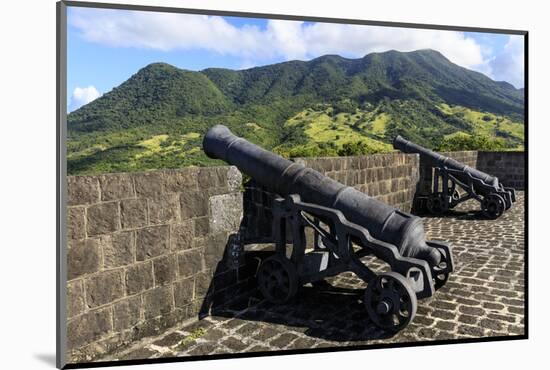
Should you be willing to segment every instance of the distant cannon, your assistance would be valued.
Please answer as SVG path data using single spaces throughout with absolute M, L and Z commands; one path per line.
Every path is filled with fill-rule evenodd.
M 496 219 L 512 206 L 516 199 L 514 188 L 507 188 L 502 185 L 497 178 L 459 162 L 406 140 L 400 136 L 396 136 L 393 143 L 394 148 L 406 153 L 416 153 L 431 163 L 434 170 L 432 193 L 427 196 L 426 208 L 433 214 L 442 214 L 453 208 L 460 203 L 470 199 L 476 199 L 481 205 L 481 209 L 486 218 Z M 457 186 L 463 190 L 465 194 L 460 193 Z
M 273 203 L 272 243 L 275 243 L 275 254 L 262 262 L 257 272 L 258 286 L 265 298 L 274 303 L 285 303 L 294 297 L 300 285 L 316 282 L 345 271 L 351 271 L 368 284 L 364 297 L 364 303 L 370 318 L 379 327 L 394 331 L 400 330 L 412 320 L 416 312 L 418 298 L 430 297 L 445 284 L 453 268 L 453 259 L 450 247 L 445 243 L 426 240 L 421 218 L 402 212 L 363 193 L 329 178 L 314 170 L 276 155 L 232 134 L 225 126 L 217 125 L 209 130 L 203 141 L 203 148 L 207 155 L 234 165 L 270 191 L 279 195 Z M 374 255 L 387 263 L 392 271 L 377 274 L 360 259 L 368 255 Z M 312 228 L 314 235 L 313 249 L 306 249 L 306 228 Z

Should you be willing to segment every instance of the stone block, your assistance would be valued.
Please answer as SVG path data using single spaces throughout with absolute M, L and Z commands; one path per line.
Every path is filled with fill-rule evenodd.
M 205 264 L 206 268 L 216 268 L 217 264 L 222 261 L 224 256 L 225 250 L 228 240 L 227 233 L 220 233 L 208 236 L 204 244 L 204 256 Z
M 173 309 L 172 305 L 173 301 L 171 286 L 167 286 L 165 287 L 159 287 L 148 291 L 144 293 L 143 298 L 143 303 L 144 313 L 145 319 L 148 319 L 163 315 L 170 313 Z
M 149 172 L 146 172 L 134 174 L 133 177 L 135 192 L 137 197 L 144 198 L 154 198 L 160 195 L 165 193 L 166 188 L 165 184 L 164 173 L 161 171 L 153 171 Z
M 148 224 L 147 211 L 147 199 L 128 199 L 120 202 L 121 214 L 121 225 L 123 229 L 136 228 L 145 226 Z
M 182 219 L 186 219 L 194 217 L 198 217 L 207 216 L 208 212 L 208 194 L 203 191 L 192 191 L 182 193 L 180 197 L 181 215 Z
M 194 278 L 189 278 L 178 281 L 174 284 L 174 295 L 175 303 L 176 307 L 185 307 L 193 301 L 194 297 Z
M 107 174 L 99 177 L 99 181 L 101 190 L 101 198 L 103 201 L 118 200 L 127 198 L 131 198 L 135 196 L 132 179 L 129 174 Z
M 140 296 L 135 296 L 126 299 L 122 301 L 116 303 L 113 307 L 113 316 L 114 327 L 115 331 L 120 331 L 135 326 L 140 320 L 141 298 Z
M 149 222 L 152 224 L 159 224 L 172 223 L 177 222 L 180 218 L 180 209 L 179 194 L 173 193 L 164 194 L 152 199 L 149 199 L 148 203 L 149 215 Z
M 69 243 L 69 247 L 67 253 L 67 259 L 68 281 L 82 275 L 95 272 L 99 270 L 101 265 L 101 257 L 100 244 L 98 239 L 87 239 L 83 240 L 75 241 L 73 243 Z
M 211 294 L 214 291 L 213 280 L 210 274 L 205 272 L 201 272 L 195 276 L 195 299 L 201 299 L 209 293 Z
M 352 186 L 359 185 L 358 182 L 359 180 L 358 171 L 349 169 L 346 173 L 346 183 L 348 186 Z
M 86 303 L 89 308 L 97 307 L 111 302 L 124 296 L 123 281 L 123 277 L 122 270 L 117 270 L 113 271 L 104 271 L 85 280 L 86 298 Z
M 87 232 L 90 236 L 110 233 L 119 229 L 120 227 L 120 223 L 119 206 L 118 202 L 111 202 L 107 203 L 103 203 L 90 206 L 87 210 Z
M 135 236 L 134 231 L 118 232 L 104 237 L 101 240 L 105 239 L 105 243 L 102 243 L 104 260 L 104 268 L 110 268 L 122 266 L 134 263 L 135 259 Z
M 141 261 L 164 254 L 169 252 L 169 226 L 165 225 L 161 226 L 154 226 L 136 230 L 136 260 Z
M 199 189 L 208 189 L 212 188 L 223 187 L 227 185 L 227 177 L 226 179 L 227 170 L 224 166 L 221 171 L 217 168 L 211 168 L 204 167 L 199 169 L 198 176 L 198 185 Z
M 228 189 L 230 192 L 239 191 L 241 191 L 240 190 L 242 186 L 242 175 L 238 168 L 234 166 L 230 166 L 228 170 L 227 171 L 227 183 Z
M 111 308 L 100 310 L 96 310 L 76 317 L 68 322 L 67 333 L 67 345 L 69 350 L 80 347 L 98 339 L 112 330 Z
M 67 176 L 68 206 L 90 204 L 100 202 L 100 191 L 98 179 L 94 176 Z
M 230 167 L 228 166 L 221 166 L 216 168 L 217 184 L 216 188 L 222 188 L 227 189 L 228 185 L 228 172 Z
M 85 218 L 85 207 L 67 207 L 67 237 L 69 240 L 74 239 L 82 239 L 86 237 Z
M 180 277 L 186 277 L 194 275 L 199 272 L 203 270 L 203 254 L 201 250 L 191 250 L 178 254 L 178 271 Z
M 361 168 L 360 165 L 360 157 L 358 156 L 353 156 L 352 158 L 351 156 L 350 168 L 354 170 L 357 170 Z
M 191 167 L 187 168 L 175 170 L 164 170 L 165 182 L 165 190 L 168 192 L 178 193 L 182 193 L 188 191 L 197 189 L 197 180 L 199 169 Z
M 76 281 L 67 283 L 67 303 L 66 301 L 67 317 L 69 318 L 81 314 L 84 310 L 85 307 L 83 285 L 81 280 Z
M 209 232 L 210 221 L 209 217 L 201 217 L 193 220 L 194 224 L 194 236 L 198 237 L 207 235 Z
M 170 229 L 171 247 L 172 250 L 181 250 L 190 249 L 192 246 L 192 242 L 194 234 L 193 221 L 191 220 L 187 220 L 178 224 L 174 224 L 170 225 Z
M 154 271 L 155 285 L 158 286 L 173 282 L 176 278 L 177 266 L 177 255 L 167 255 L 153 260 L 153 267 Z
M 126 271 L 125 279 L 126 287 L 126 291 L 128 295 L 135 294 L 151 288 L 153 287 L 153 269 L 151 261 L 143 263 L 134 265 L 129 267 Z
M 375 179 L 376 175 L 376 170 L 371 168 L 369 168 L 365 170 L 365 184 L 368 184 L 373 182 L 377 180 Z

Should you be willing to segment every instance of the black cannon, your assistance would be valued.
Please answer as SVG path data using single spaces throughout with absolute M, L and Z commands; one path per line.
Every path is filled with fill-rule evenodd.
M 453 268 L 453 260 L 450 247 L 445 243 L 426 240 L 421 218 L 405 213 L 372 198 L 354 188 L 345 186 L 310 168 L 283 158 L 234 135 L 225 126 L 217 125 L 209 130 L 203 141 L 203 149 L 209 157 L 221 159 L 237 167 L 271 192 L 278 195 L 272 206 L 273 221 L 271 243 L 275 243 L 275 254 L 262 261 L 257 273 L 258 287 L 265 298 L 274 303 L 285 303 L 292 299 L 301 285 L 317 282 L 345 271 L 351 271 L 368 284 L 364 296 L 364 303 L 369 316 L 376 325 L 387 330 L 397 331 L 406 326 L 414 317 L 417 306 L 417 298 L 429 297 L 445 284 Z M 388 264 L 390 271 L 377 274 L 361 259 L 368 255 L 373 255 Z M 313 230 L 313 248 L 306 248 L 306 227 Z
M 393 143 L 394 148 L 406 153 L 417 153 L 434 168 L 432 193 L 427 196 L 419 198 L 425 198 L 427 211 L 437 215 L 442 214 L 453 208 L 460 203 L 473 198 L 480 203 L 482 212 L 487 218 L 496 219 L 512 206 L 516 199 L 514 188 L 507 188 L 502 185 L 497 178 L 450 158 L 444 156 L 406 140 L 400 136 L 396 136 Z M 464 194 L 459 191 L 457 187 L 463 190 Z

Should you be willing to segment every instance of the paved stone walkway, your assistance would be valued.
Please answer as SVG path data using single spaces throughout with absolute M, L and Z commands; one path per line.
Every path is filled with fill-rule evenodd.
M 461 205 L 453 214 L 442 218 L 425 218 L 425 226 L 429 239 L 447 240 L 453 246 L 456 268 L 448 283 L 431 298 L 420 301 L 416 317 L 404 330 L 393 336 L 375 327 L 369 320 L 361 301 L 365 284 L 349 272 L 328 280 L 329 284 L 303 287 L 296 302 L 282 306 L 274 306 L 262 300 L 259 296 L 245 297 L 230 307 L 199 321 L 192 322 L 173 329 L 158 337 L 146 339 L 103 360 L 150 358 L 312 348 L 362 345 L 377 343 L 394 343 L 497 336 L 519 335 L 524 333 L 524 193 L 519 191 L 518 202 L 498 220 L 480 220 L 473 211 L 478 207 L 474 202 Z

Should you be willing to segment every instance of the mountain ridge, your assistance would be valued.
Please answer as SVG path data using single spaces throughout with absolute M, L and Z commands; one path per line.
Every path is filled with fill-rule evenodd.
M 312 153 L 338 153 L 344 144 L 353 141 L 361 141 L 382 151 L 392 135 L 401 134 L 424 145 L 434 148 L 450 136 L 461 132 L 467 135 L 481 133 L 502 141 L 510 148 L 522 144 L 519 126 L 524 120 L 524 89 L 517 89 L 507 82 L 495 81 L 482 74 L 454 64 L 438 51 L 424 49 L 410 52 L 389 51 L 369 54 L 355 59 L 332 55 L 324 55 L 308 61 L 289 61 L 241 70 L 206 68 L 200 71 L 185 70 L 163 62 L 152 63 L 142 68 L 116 88 L 68 115 L 69 161 L 75 171 L 86 171 L 99 163 L 109 162 L 108 155 L 116 156 L 139 155 L 147 145 L 141 143 L 162 134 L 170 136 L 163 148 L 186 147 L 181 161 L 164 158 L 172 166 L 208 163 L 197 148 L 196 135 L 202 136 L 213 124 L 225 123 L 237 133 L 269 149 L 280 150 L 282 154 L 296 153 L 296 147 Z M 328 142 L 320 142 L 312 135 L 320 126 L 335 133 L 326 140 L 340 143 L 336 147 Z M 165 149 L 156 152 L 149 160 L 153 167 Z M 142 156 L 136 167 L 144 166 Z M 108 140 L 106 144 L 98 144 L 98 140 Z M 101 167 L 111 171 L 110 165 Z

